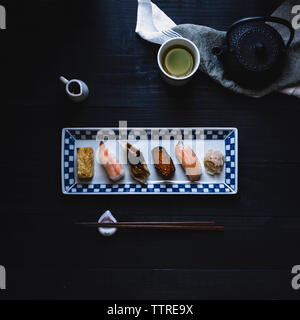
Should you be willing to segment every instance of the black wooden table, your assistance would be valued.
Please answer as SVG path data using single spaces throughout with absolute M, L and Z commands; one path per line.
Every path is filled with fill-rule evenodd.
M 234 94 L 224 89 L 201 73 L 185 88 L 172 88 L 161 81 L 156 64 L 157 46 L 140 39 L 135 33 L 137 0 L 87 0 L 80 3 L 57 0 L 44 0 L 31 2 L 7 3 L 7 30 L 0 32 L 1 46 L 1 67 L 7 74 L 2 72 L 1 105 L 2 132 L 1 147 L 1 165 L 2 191 L 0 210 L 0 264 L 7 268 L 7 291 L 0 291 L 0 298 L 89 298 L 112 299 L 145 299 L 300 298 L 300 292 L 291 289 L 292 266 L 300 264 L 299 161 L 298 157 L 300 100 L 275 93 L 258 100 Z M 128 120 L 128 126 L 226 126 L 239 128 L 239 194 L 231 196 L 65 196 L 61 193 L 60 174 L 61 128 L 78 126 L 91 127 L 117 126 L 119 120 Z M 246 16 L 270 14 L 282 1 L 240 0 L 215 1 L 178 0 L 156 0 L 157 4 L 177 23 L 195 23 L 226 30 L 233 21 Z M 171 220 L 213 219 L 226 226 L 225 234 L 190 233 L 120 230 L 112 238 L 103 238 L 94 230 L 74 226 L 75 221 L 94 220 L 108 208 L 120 220 Z M 81 105 L 75 105 L 66 99 L 62 85 L 58 79 L 60 75 L 85 80 L 90 88 L 90 98 Z

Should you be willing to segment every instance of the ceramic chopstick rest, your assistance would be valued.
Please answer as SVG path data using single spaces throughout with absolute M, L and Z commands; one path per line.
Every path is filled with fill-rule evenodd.
M 81 102 L 87 98 L 89 94 L 89 90 L 87 85 L 83 81 L 76 79 L 68 80 L 64 77 L 61 75 L 59 79 L 65 84 L 65 90 L 68 97 L 75 102 Z
M 117 221 L 114 216 L 113 216 L 109 210 L 106 210 L 100 217 L 98 221 L 98 223 L 116 223 Z M 117 230 L 117 228 L 100 228 L 102 227 L 98 228 L 99 233 L 103 235 L 104 236 L 112 236 Z

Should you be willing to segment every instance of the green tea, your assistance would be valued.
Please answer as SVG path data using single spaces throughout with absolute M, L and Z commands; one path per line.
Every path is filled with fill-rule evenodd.
M 181 45 L 175 45 L 168 48 L 165 52 L 162 58 L 162 65 L 166 73 L 172 76 L 177 77 L 182 77 L 186 76 L 191 73 L 194 67 L 194 57 L 190 49 L 185 46 Z

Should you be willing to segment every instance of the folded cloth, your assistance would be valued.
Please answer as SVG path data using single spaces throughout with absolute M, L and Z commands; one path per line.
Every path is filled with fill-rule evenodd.
M 224 76 L 224 71 L 222 65 L 219 61 L 211 52 L 212 47 L 221 45 L 224 41 L 227 32 L 217 30 L 204 26 L 189 24 L 176 25 L 165 13 L 149 0 L 138 0 L 138 5 L 136 31 L 143 39 L 154 43 L 161 44 L 170 38 L 179 37 L 188 38 L 196 44 L 200 52 L 201 61 L 200 62 L 200 69 L 222 85 L 231 90 L 238 93 L 253 97 L 261 97 L 274 91 L 280 91 L 285 94 L 292 95 L 300 98 L 300 29 L 295 30 L 295 36 L 288 51 L 287 59 L 282 74 L 271 84 L 267 87 L 260 90 L 245 89 L 241 87 L 233 81 L 228 79 Z M 298 0 L 287 0 L 271 15 L 291 21 L 293 16 L 292 9 L 297 4 Z M 286 42 L 289 36 L 288 31 L 284 26 L 272 24 L 282 36 Z

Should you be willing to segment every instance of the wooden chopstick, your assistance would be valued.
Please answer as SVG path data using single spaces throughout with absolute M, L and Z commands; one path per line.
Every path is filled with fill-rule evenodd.
M 90 227 L 112 228 L 119 228 L 126 229 L 124 228 L 133 229 L 139 229 L 137 228 L 145 229 L 149 229 L 172 230 L 183 230 L 206 231 L 224 231 L 224 226 L 217 226 L 212 224 L 204 225 L 198 225 L 200 224 L 193 225 L 165 224 L 158 223 L 156 224 L 144 224 L 146 223 L 135 224 L 125 223 L 127 224 L 117 223 L 103 223 L 85 222 L 77 223 L 77 224 L 86 226 Z
M 191 221 L 189 222 L 186 221 L 182 222 L 124 222 L 108 223 L 88 222 L 81 222 L 75 223 L 80 225 L 95 226 L 99 226 L 105 225 L 105 227 L 109 227 L 113 226 L 113 227 L 129 225 L 160 225 L 169 226 L 167 225 L 174 226 L 202 226 L 215 225 L 215 221 Z

